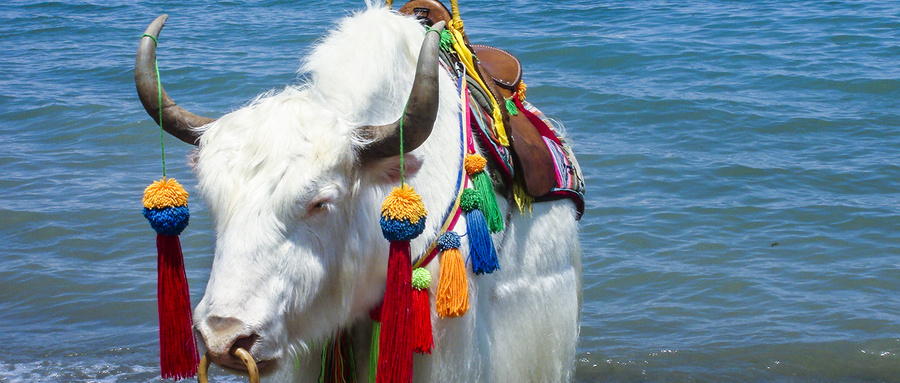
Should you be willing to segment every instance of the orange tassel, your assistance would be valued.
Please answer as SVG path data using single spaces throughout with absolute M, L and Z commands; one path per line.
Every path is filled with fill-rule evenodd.
M 458 235 L 452 232 L 447 232 L 438 240 L 438 245 L 442 252 L 440 256 L 440 279 L 436 296 L 435 307 L 437 314 L 443 318 L 450 318 L 462 316 L 466 313 L 469 307 L 468 292 L 468 281 L 466 267 L 459 249 L 460 244 Z

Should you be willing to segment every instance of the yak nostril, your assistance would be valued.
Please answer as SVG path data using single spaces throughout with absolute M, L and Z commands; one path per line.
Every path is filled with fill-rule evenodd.
M 260 337 L 256 334 L 251 334 L 251 335 L 239 338 L 234 341 L 230 350 L 230 355 L 234 356 L 237 349 L 241 348 L 249 352 L 255 344 Z
M 212 315 L 207 318 L 206 322 L 210 329 L 218 333 L 230 333 L 237 332 L 243 329 L 245 326 L 244 322 L 239 319 L 232 317 L 223 317 Z

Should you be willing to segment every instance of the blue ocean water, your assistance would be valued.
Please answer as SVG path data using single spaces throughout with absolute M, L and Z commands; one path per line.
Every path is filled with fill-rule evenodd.
M 588 198 L 581 239 L 584 250 L 584 307 L 576 377 L 578 381 L 647 382 L 900 382 L 900 53 L 900 5 L 892 1 L 560 1 L 517 0 L 505 2 L 459 0 L 470 39 L 509 50 L 523 60 L 529 100 L 566 126 L 586 176 Z M 160 175 L 159 134 L 135 96 L 132 67 L 139 36 L 150 21 L 163 12 L 171 16 L 160 38 L 160 69 L 168 92 L 190 111 L 215 117 L 245 104 L 258 94 L 297 81 L 299 61 L 312 45 L 337 19 L 365 6 L 362 1 L 341 0 L 328 2 L 238 1 L 175 4 L 140 1 L 6 1 L 0 4 L 0 331 L 0 382 L 157 382 L 154 236 L 139 212 L 142 189 Z M 208 214 L 199 198 L 193 197 L 191 225 L 182 236 L 194 303 L 202 296 L 211 260 L 213 237 Z M 194 180 L 185 160 L 189 147 L 166 137 L 168 172 L 194 193 Z M 218 375 L 216 381 L 243 381 Z

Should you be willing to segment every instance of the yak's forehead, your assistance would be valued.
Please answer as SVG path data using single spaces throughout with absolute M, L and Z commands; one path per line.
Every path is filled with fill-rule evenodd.
M 233 210 L 236 202 L 265 195 L 269 204 L 281 204 L 310 188 L 323 174 L 352 166 L 355 147 L 359 145 L 354 131 L 361 126 L 387 124 L 400 116 L 412 83 L 418 51 L 424 36 L 424 28 L 412 18 L 404 17 L 380 7 L 371 8 L 346 18 L 322 39 L 305 61 L 302 71 L 306 73 L 306 83 L 272 94 L 262 96 L 248 106 L 228 114 L 209 125 L 203 133 L 197 167 L 201 188 L 213 210 Z
M 301 198 L 303 193 L 312 193 L 317 181 L 346 169 L 353 161 L 352 129 L 340 120 L 336 113 L 310 99 L 308 89 L 287 88 L 280 93 L 261 98 L 249 106 L 223 116 L 209 126 L 203 134 L 197 160 L 197 171 L 201 188 L 211 208 L 219 215 L 232 215 L 236 209 L 245 209 L 245 202 L 253 201 L 254 210 L 289 205 L 292 199 Z

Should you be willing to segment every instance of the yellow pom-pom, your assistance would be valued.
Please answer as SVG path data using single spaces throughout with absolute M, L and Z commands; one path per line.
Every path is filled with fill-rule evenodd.
M 144 191 L 143 206 L 149 209 L 160 209 L 170 207 L 184 206 L 187 204 L 188 192 L 174 179 L 168 179 L 164 178 L 155 182 L 148 186 Z
M 486 159 L 482 156 L 478 154 L 470 154 L 465 157 L 464 164 L 465 169 L 468 175 L 472 175 L 476 174 L 484 170 L 486 163 Z
M 417 194 L 413 188 L 407 184 L 403 184 L 400 188 L 395 187 L 389 195 L 385 199 L 382 205 L 382 216 L 387 219 L 396 220 L 400 221 L 405 219 L 414 224 L 426 216 L 427 212 L 422 201 L 421 196 Z

